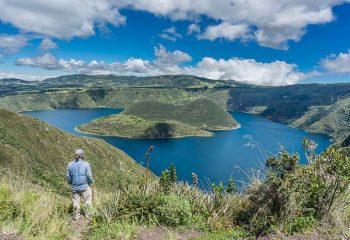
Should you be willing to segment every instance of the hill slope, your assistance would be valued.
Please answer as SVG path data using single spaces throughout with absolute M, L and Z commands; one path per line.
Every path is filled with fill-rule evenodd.
M 338 101 L 334 104 L 329 106 L 322 106 L 310 108 L 302 117 L 291 124 L 294 128 L 295 127 L 303 128 L 311 132 L 320 133 L 332 136 L 340 140 L 348 136 L 350 132 L 350 97 L 348 97 Z
M 350 84 L 344 84 L 301 84 L 276 87 L 261 87 L 261 86 L 241 88 L 242 87 L 231 88 L 229 92 L 228 109 L 249 112 L 258 107 L 260 108 L 259 114 L 272 120 L 285 123 L 291 123 L 299 118 L 313 106 L 322 106 L 331 105 L 335 103 L 339 100 L 350 95 Z
M 180 106 L 152 101 L 144 101 L 132 105 L 120 114 L 105 117 L 94 120 L 87 124 L 78 127 L 78 130 L 99 135 L 105 135 L 126 137 L 135 138 L 151 138 L 174 137 L 197 136 L 211 136 L 212 134 L 205 130 L 228 130 L 240 126 L 226 111 L 216 104 L 209 100 L 205 99 L 199 99 Z
M 143 175 L 143 168 L 123 152 L 117 149 L 101 140 L 89 138 L 80 138 L 64 132 L 45 123 L 35 119 L 8 111 L 0 109 L 0 175 L 9 176 L 9 172 L 15 176 L 19 175 L 24 177 L 30 181 L 44 186 L 61 193 L 68 193 L 68 187 L 65 181 L 65 173 L 68 162 L 73 159 L 74 149 L 81 148 L 86 151 L 86 158 L 91 165 L 97 186 L 101 189 L 112 189 L 122 184 L 131 183 L 135 182 Z

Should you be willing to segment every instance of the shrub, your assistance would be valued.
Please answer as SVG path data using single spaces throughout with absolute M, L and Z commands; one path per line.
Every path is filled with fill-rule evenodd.
M 12 201 L 10 189 L 7 188 L 3 186 L 0 186 L 0 222 L 5 221 L 13 220 L 19 213 L 18 207 L 17 206 L 13 200 Z
M 235 185 L 234 181 L 232 177 L 230 177 L 226 190 L 227 194 L 228 193 L 234 194 L 238 192 L 238 188 L 236 184 Z
M 159 222 L 164 225 L 174 227 L 179 226 L 183 226 L 188 224 L 192 215 L 191 211 L 191 207 L 189 201 L 176 195 L 172 194 L 168 195 L 166 195 L 162 197 L 161 204 L 158 208 L 159 214 Z
M 308 165 L 300 165 L 298 154 L 290 154 L 283 149 L 278 155 L 271 158 L 266 161 L 267 171 L 265 181 L 259 184 L 251 185 L 247 192 L 251 203 L 250 213 L 248 215 L 250 230 L 257 235 L 267 233 L 272 229 L 279 226 L 286 230 L 289 233 L 293 233 L 303 231 L 312 227 L 317 220 L 320 220 L 329 214 L 336 199 L 340 197 L 349 186 L 350 178 L 350 162 L 348 158 L 344 156 L 336 149 L 332 147 L 317 156 L 314 152 L 317 145 L 312 141 L 308 140 L 304 140 L 304 148 L 308 158 Z
M 164 192 L 168 192 L 170 189 L 172 185 L 170 177 L 170 174 L 168 170 L 166 168 L 162 173 L 160 179 L 159 178 L 159 183 L 161 187 Z

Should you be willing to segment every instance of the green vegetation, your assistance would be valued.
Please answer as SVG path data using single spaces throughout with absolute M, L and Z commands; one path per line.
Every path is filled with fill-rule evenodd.
M 199 99 L 181 106 L 152 101 L 143 101 L 130 106 L 120 114 L 113 115 L 97 119 L 89 123 L 78 127 L 79 131 L 100 135 L 117 136 L 133 138 L 165 138 L 174 137 L 197 136 L 210 136 L 213 134 L 205 130 L 228 130 L 240 126 L 226 111 L 212 101 L 205 99 Z
M 68 187 L 63 176 L 68 162 L 74 159 L 74 150 L 80 148 L 86 150 L 88 159 L 91 164 L 92 169 L 101 169 L 100 171 L 96 171 L 95 176 L 98 187 L 102 189 L 112 189 L 124 184 L 131 184 L 137 182 L 142 174 L 142 168 L 132 159 L 123 152 L 117 149 L 101 140 L 89 138 L 79 138 L 50 126 L 47 124 L 35 119 L 4 110 L 0 110 L 0 176 L 19 175 L 27 179 L 31 182 L 38 184 L 56 192 L 63 193 L 68 193 Z
M 323 106 L 311 108 L 302 117 L 291 124 L 294 128 L 295 127 L 303 128 L 311 132 L 320 133 L 332 136 L 337 139 L 341 140 L 346 138 L 350 132 L 349 115 L 350 117 L 350 97 L 341 99 L 334 104 L 329 106 Z
M 314 154 L 316 143 L 305 139 L 304 147 L 308 157 L 309 165 L 300 165 L 298 155 L 288 153 L 282 149 L 280 154 L 271 158 L 266 161 L 267 172 L 265 179 L 254 179 L 244 192 L 240 194 L 229 189 L 234 187 L 213 184 L 212 189 L 207 192 L 186 184 L 172 182 L 170 175 L 171 170 L 165 170 L 158 182 L 154 182 L 145 189 L 142 185 L 120 190 L 105 199 L 96 212 L 97 225 L 101 224 L 103 228 L 114 227 L 119 221 L 124 222 L 132 219 L 131 223 L 137 223 L 142 225 L 197 229 L 209 237 L 198 238 L 201 239 L 214 239 L 219 236 L 223 239 L 232 239 L 265 235 L 277 232 L 282 233 L 286 236 L 298 233 L 307 234 L 316 231 L 321 231 L 331 239 L 334 233 L 344 237 L 349 237 L 347 225 L 349 219 L 348 202 L 349 196 L 350 163 L 348 158 L 340 154 L 337 149 L 331 148 L 319 155 Z M 109 233 L 99 236 L 102 238 L 110 238 Z M 341 215 L 337 215 L 340 209 L 345 212 Z
M 313 106 L 323 106 L 332 105 L 338 101 L 348 96 L 350 92 L 350 84 L 299 84 L 294 85 L 275 87 L 261 87 L 259 86 L 230 88 L 228 103 L 228 109 L 247 112 L 256 110 L 263 116 L 275 121 L 286 123 L 291 123 L 299 118 Z
M 246 189 L 238 190 L 231 178 L 228 185 L 214 184 L 206 191 L 186 183 L 177 182 L 176 169 L 172 164 L 159 179 L 153 177 L 146 183 L 144 179 L 144 169 L 135 164 L 132 159 L 102 141 L 86 138 L 78 138 L 51 127 L 44 123 L 12 112 L 1 110 L 0 121 L 1 125 L 0 146 L 2 179 L 0 183 L 0 233 L 12 233 L 27 239 L 71 239 L 77 234 L 70 224 L 71 209 L 68 195 L 69 190 L 64 182 L 65 167 L 70 157 L 69 153 L 77 147 L 85 148 L 93 169 L 99 167 L 100 171 L 95 171 L 97 193 L 94 202 L 93 219 L 90 227 L 87 231 L 78 233 L 85 239 L 136 239 L 141 233 L 157 227 L 167 232 L 166 239 L 175 239 L 183 231 L 194 230 L 198 239 L 240 239 L 278 233 L 284 237 L 295 234 L 305 234 L 320 232 L 330 239 L 335 236 L 350 237 L 349 227 L 350 217 L 349 206 L 350 160 L 333 147 L 318 155 L 314 154 L 317 144 L 309 140 L 304 140 L 304 148 L 309 164 L 301 165 L 297 154 L 290 154 L 282 149 L 280 154 L 266 160 L 266 173 L 264 179 L 253 179 Z
M 350 217 L 350 160 L 349 133 L 350 84 L 314 84 L 279 87 L 263 87 L 246 85 L 233 82 L 215 81 L 187 76 L 165 76 L 141 78 L 134 77 L 73 75 L 30 83 L 15 79 L 0 80 L 0 107 L 15 110 L 112 107 L 128 108 L 124 113 L 116 116 L 133 120 L 130 124 L 138 122 L 152 130 L 148 136 L 162 137 L 164 132 L 173 131 L 183 134 L 194 129 L 205 132 L 218 126 L 215 119 L 207 115 L 205 127 L 200 116 L 210 114 L 220 116 L 222 110 L 211 109 L 212 103 L 202 98 L 209 99 L 227 109 L 256 113 L 275 121 L 282 122 L 314 132 L 334 136 L 336 144 L 319 155 L 314 154 L 316 143 L 304 140 L 304 148 L 309 163 L 301 166 L 298 155 L 288 153 L 282 149 L 280 154 L 266 160 L 266 173 L 263 179 L 252 179 L 246 189 L 238 191 L 234 181 L 230 179 L 228 185 L 214 184 L 206 191 L 198 188 L 198 179 L 194 178 L 193 185 L 177 182 L 175 165 L 165 170 L 159 178 L 152 177 L 146 185 L 143 179 L 145 170 L 124 153 L 101 140 L 75 137 L 37 120 L 4 110 L 0 110 L 0 234 L 12 233 L 25 239 L 69 239 L 76 234 L 70 225 L 70 208 L 69 190 L 64 178 L 65 168 L 75 148 L 84 148 L 93 169 L 102 169 L 94 172 L 98 193 L 95 197 L 94 214 L 91 229 L 83 234 L 83 239 L 135 239 L 141 232 L 158 227 L 167 232 L 165 239 L 176 239 L 182 231 L 190 230 L 200 233 L 196 239 L 241 239 L 276 234 L 282 240 L 293 234 L 309 235 L 329 239 L 350 237 L 349 227 Z M 210 112 L 203 112 L 202 106 L 209 106 Z M 139 102 L 152 100 L 151 105 Z M 197 100 L 193 106 L 187 102 Z M 170 115 L 174 117 L 170 120 L 164 121 Z M 193 118 L 186 114 L 193 111 Z
M 196 136 L 211 136 L 210 132 L 203 130 L 175 121 L 156 121 L 150 120 L 130 115 L 118 114 L 101 118 L 94 120 L 87 124 L 81 125 L 76 130 L 92 134 L 110 136 L 117 136 L 129 138 L 168 138 L 173 137 Z
M 293 127 L 301 128 L 314 133 L 324 134 L 332 137 L 336 143 L 340 143 L 350 133 L 350 120 L 349 116 L 350 104 L 350 84 L 304 84 L 276 87 L 242 87 L 230 88 L 228 101 L 227 103 L 228 109 L 233 110 L 256 113 L 274 121 L 286 123 Z
M 341 142 L 349 131 L 347 127 L 349 122 L 346 116 L 349 100 L 350 84 L 303 84 L 275 87 L 265 87 L 245 84 L 233 81 L 218 81 L 186 75 L 170 75 L 146 77 L 103 75 L 86 75 L 78 74 L 49 79 L 39 82 L 27 82 L 17 79 L 0 79 L 0 107 L 15 111 L 38 110 L 62 108 L 95 108 L 99 107 L 126 108 L 137 102 L 146 100 L 172 104 L 181 105 L 188 101 L 203 98 L 208 98 L 228 110 L 248 112 L 259 114 L 271 120 L 289 124 L 294 127 L 302 128 L 317 133 L 327 134 L 334 138 L 336 142 Z
M 238 86 L 245 86 L 246 84 L 234 81 L 228 81 L 212 80 L 193 76 L 183 75 L 166 75 L 146 77 L 125 76 L 109 75 L 91 75 L 77 74 L 75 75 L 62 76 L 60 77 L 47 79 L 43 81 L 34 81 L 30 82 L 17 79 L 0 79 L 0 95 L 9 95 L 20 94 L 24 92 L 48 92 L 75 89 L 90 89 L 92 88 L 97 89 L 126 88 L 163 88 L 172 89 L 170 88 L 192 89 L 192 90 L 221 88 L 222 89 Z
M 73 89 L 59 90 L 30 93 L 22 93 L 18 95 L 0 96 L 0 108 L 16 111 L 39 110 L 44 110 L 62 108 L 97 108 L 101 107 L 120 108 L 125 108 L 137 102 L 146 100 L 155 101 L 172 104 L 180 105 L 186 102 L 201 98 L 209 98 L 224 108 L 226 107 L 226 105 L 228 94 L 228 90 L 224 89 L 187 89 L 165 88 L 128 88 L 101 89 L 83 89 L 79 90 Z

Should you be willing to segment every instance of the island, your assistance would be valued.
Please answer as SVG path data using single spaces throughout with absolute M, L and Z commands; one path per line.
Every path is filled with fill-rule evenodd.
M 130 106 L 121 113 L 99 118 L 92 121 L 86 124 L 78 126 L 76 130 L 82 132 L 95 135 L 114 136 L 129 138 L 143 138 L 147 139 L 162 138 L 176 138 L 192 136 L 197 136 L 210 137 L 214 133 L 210 131 L 229 130 L 240 128 L 239 124 L 228 112 L 212 101 L 204 98 L 199 99 L 180 105 L 165 103 L 154 101 L 143 101 L 135 103 Z

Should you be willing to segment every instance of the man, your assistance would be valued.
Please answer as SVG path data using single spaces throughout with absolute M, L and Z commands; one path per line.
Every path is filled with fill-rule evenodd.
M 88 217 L 89 210 L 91 210 L 92 204 L 92 191 L 90 186 L 93 182 L 91 169 L 89 163 L 84 160 L 84 150 L 78 149 L 75 153 L 75 160 L 69 163 L 68 165 L 66 177 L 68 182 L 71 186 L 72 191 L 73 211 L 73 220 L 79 220 L 80 216 L 80 198 L 82 197 L 84 201 L 85 217 Z

